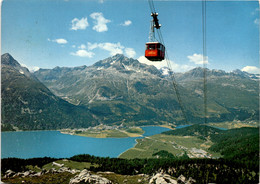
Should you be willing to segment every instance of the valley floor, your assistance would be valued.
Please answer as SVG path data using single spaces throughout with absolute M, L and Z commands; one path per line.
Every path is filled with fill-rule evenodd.
M 190 158 L 216 158 L 220 157 L 220 153 L 209 152 L 208 149 L 213 143 L 209 140 L 202 140 L 197 137 L 193 136 L 175 136 L 169 135 L 159 134 L 153 136 L 142 138 L 144 139 L 138 139 L 136 144 L 135 147 L 128 150 L 120 155 L 119 158 L 133 159 L 134 158 L 157 158 L 161 157 L 155 153 L 159 153 L 158 152 L 163 150 L 168 152 L 174 155 L 179 157 L 185 155 L 186 155 Z

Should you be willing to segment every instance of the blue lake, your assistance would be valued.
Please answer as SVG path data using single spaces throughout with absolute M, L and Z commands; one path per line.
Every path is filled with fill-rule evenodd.
M 57 158 L 67 158 L 79 154 L 88 154 L 97 156 L 108 157 L 118 157 L 122 153 L 127 150 L 133 147 L 136 143 L 136 138 L 94 138 L 77 136 L 65 134 L 62 134 L 58 131 L 26 131 L 24 132 L 2 132 L 1 137 L 1 158 L 13 157 L 22 158 L 44 157 L 45 156 Z M 141 127 L 145 132 L 143 136 L 149 136 L 161 133 L 161 132 L 169 130 L 168 128 L 153 126 Z

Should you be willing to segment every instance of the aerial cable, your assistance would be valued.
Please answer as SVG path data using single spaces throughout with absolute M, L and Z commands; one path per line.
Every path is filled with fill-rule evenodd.
M 175 78 L 174 73 L 171 66 L 167 51 L 166 47 L 165 50 L 165 59 L 168 67 L 170 71 L 169 75 L 170 73 L 171 80 L 173 84 L 174 90 L 177 97 L 178 102 L 181 110 L 182 115 L 184 118 L 185 124 L 189 124 L 188 123 L 186 115 L 183 104 L 181 98 L 178 88 L 178 86 Z M 157 33 L 161 44 L 162 42 L 163 46 L 164 44 L 165 46 L 163 38 L 160 28 L 161 27 L 157 28 Z M 153 0 L 148 0 L 149 4 L 152 14 L 154 14 L 156 13 L 155 8 L 153 2 Z
M 154 5 L 153 0 L 148 0 L 149 5 L 152 13 L 155 13 L 156 12 L 155 9 Z
M 207 53 L 206 36 L 206 0 L 202 0 L 202 23 L 203 45 L 203 86 L 204 104 L 204 124 L 208 123 L 207 122 L 208 115 L 207 104 L 207 59 L 208 61 Z
M 204 126 L 205 136 L 207 130 L 205 125 L 207 124 L 208 118 L 207 101 L 207 63 L 208 59 L 207 55 L 206 34 L 206 0 L 202 0 L 202 29 L 203 51 L 203 86 L 204 108 Z M 205 181 L 202 182 L 204 183 L 208 183 L 208 173 L 207 170 L 204 174 Z M 205 160 L 205 164 L 206 166 L 206 162 Z
M 153 6 L 154 14 L 156 12 L 155 9 L 154 5 L 153 0 L 151 0 L 152 8 Z
M 174 74 L 174 72 L 171 65 L 168 54 L 167 49 L 165 49 L 165 59 L 167 63 L 167 65 L 170 71 L 170 75 L 171 79 L 174 89 L 176 95 L 181 111 L 183 117 L 185 122 L 185 124 L 189 124 L 186 116 L 185 109 L 183 105 L 183 103 L 180 95 L 179 90 Z M 161 38 L 160 40 L 163 45 L 164 45 L 164 41 L 160 30 L 159 33 Z

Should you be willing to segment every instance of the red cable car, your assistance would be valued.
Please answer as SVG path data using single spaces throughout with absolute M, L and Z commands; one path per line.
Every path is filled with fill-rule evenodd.
M 148 60 L 153 61 L 160 61 L 164 60 L 165 56 L 165 49 L 164 45 L 158 42 L 147 42 L 146 45 L 145 56 Z

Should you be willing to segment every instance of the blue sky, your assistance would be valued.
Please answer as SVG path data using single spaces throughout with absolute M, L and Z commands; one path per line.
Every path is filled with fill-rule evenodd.
M 144 56 L 145 44 L 148 40 L 151 16 L 148 0 L 3 0 L 1 10 L 2 21 L 1 29 L 2 42 L 1 49 L 2 54 L 8 52 L 19 62 L 30 69 L 37 68 L 72 67 L 76 66 L 89 65 L 118 53 L 134 58 L 146 63 Z M 207 54 L 208 62 L 207 67 L 211 69 L 221 69 L 227 71 L 239 69 L 253 73 L 259 72 L 259 1 L 207 1 L 207 36 Z M 181 1 L 165 0 L 163 1 L 154 1 L 155 8 L 159 15 L 159 21 L 162 25 L 161 30 L 172 67 L 175 72 L 183 72 L 198 66 L 202 66 L 201 60 L 202 56 L 202 7 L 200 1 Z M 153 63 L 158 67 L 164 66 L 165 62 Z

